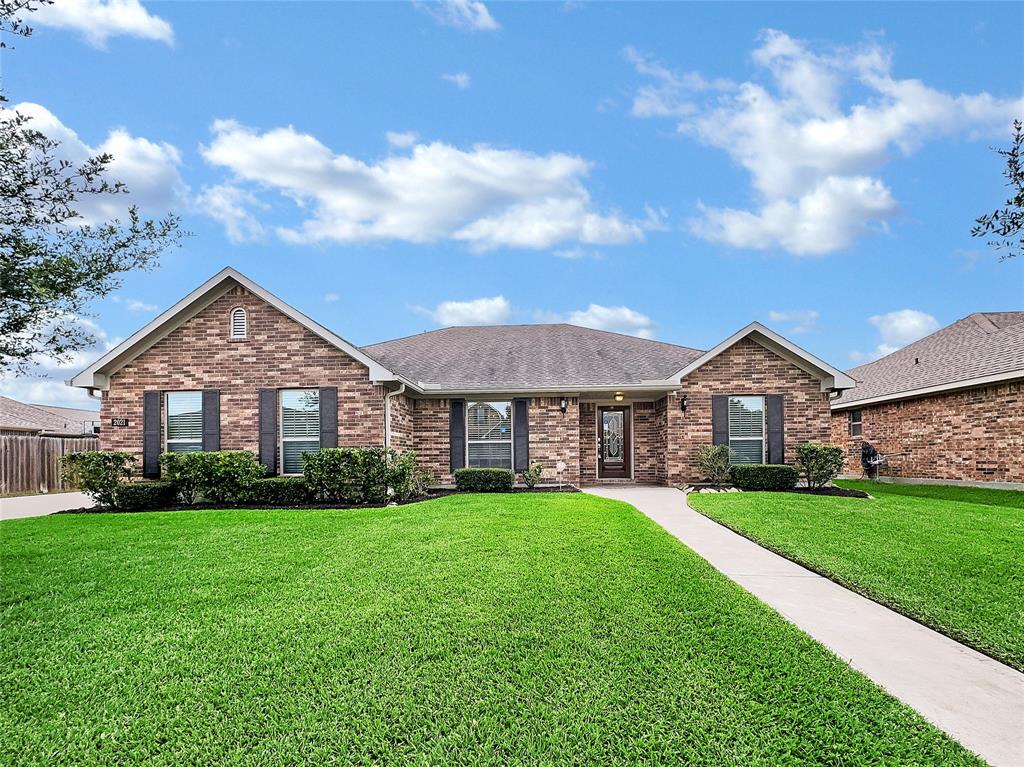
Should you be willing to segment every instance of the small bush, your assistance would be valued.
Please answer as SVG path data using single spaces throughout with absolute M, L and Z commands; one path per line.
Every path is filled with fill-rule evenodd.
M 312 497 L 319 501 L 351 504 L 364 503 L 384 503 L 391 499 L 404 500 L 425 495 L 427 489 L 433 481 L 433 476 L 427 472 L 417 468 L 415 452 L 402 453 L 389 448 L 328 448 L 303 455 L 303 475 Z
M 475 492 L 510 492 L 513 487 L 515 475 L 511 469 L 489 468 L 461 468 L 454 471 L 457 490 Z
M 716 486 L 724 484 L 730 480 L 730 451 L 728 444 L 701 445 L 696 452 L 696 460 L 700 474 L 707 482 Z
M 166 508 L 172 506 L 177 502 L 178 494 L 173 483 L 166 481 L 142 481 L 140 482 L 130 482 L 119 484 L 114 491 L 114 507 L 123 511 L 134 511 Z
M 528 469 L 522 472 L 523 482 L 530 488 L 534 488 L 541 480 L 543 476 L 543 465 L 539 462 L 534 462 L 529 465 Z
M 129 478 L 137 459 L 132 454 L 120 452 L 82 451 L 65 455 L 61 459 L 61 471 L 64 480 L 76 486 L 89 496 L 101 507 L 112 507 L 116 504 L 115 491 L 119 485 Z
M 257 480 L 265 476 L 266 470 L 253 453 L 246 451 L 183 452 L 164 465 L 170 465 L 174 474 L 173 482 L 180 495 L 189 490 L 193 495 L 193 502 L 196 496 L 215 503 L 237 503 L 244 497 L 247 490 Z
M 428 471 L 417 467 L 417 457 L 414 451 L 400 453 L 394 450 L 388 450 L 386 458 L 388 466 L 388 473 L 387 482 L 390 489 L 391 497 L 400 501 L 404 501 L 425 496 L 430 486 L 434 481 L 433 475 Z
M 842 448 L 836 445 L 809 442 L 797 446 L 796 453 L 797 465 L 802 471 L 810 488 L 818 488 L 823 487 L 836 478 L 842 470 L 844 462 L 844 452 Z
M 736 464 L 731 467 L 730 474 L 733 483 L 738 487 L 745 490 L 757 490 L 776 491 L 789 490 L 795 487 L 800 474 L 795 466 L 770 464 Z
M 182 458 L 190 454 L 182 453 L 166 452 L 160 455 L 161 473 L 161 478 L 171 483 L 174 487 L 182 503 L 188 505 L 194 504 L 198 489 L 197 483 L 200 478 L 198 471 L 183 470 Z
M 311 495 L 305 481 L 302 477 L 268 477 L 258 479 L 247 488 L 240 502 L 271 506 L 293 506 L 306 504 L 310 501 Z

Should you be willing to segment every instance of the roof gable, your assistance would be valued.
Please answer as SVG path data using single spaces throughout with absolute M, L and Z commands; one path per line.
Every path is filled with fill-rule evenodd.
M 681 380 L 730 348 L 743 339 L 748 338 L 789 361 L 797 367 L 820 379 L 822 391 L 847 389 L 855 386 L 855 381 L 847 375 L 789 341 L 760 323 L 753 322 L 735 333 L 710 350 L 701 355 L 673 374 L 672 379 Z
M 361 349 L 342 338 L 275 296 L 235 269 L 228 267 L 215 275 L 120 344 L 107 352 L 91 365 L 67 381 L 68 385 L 86 388 L 106 388 L 112 375 L 229 291 L 234 285 L 240 285 L 291 319 L 367 367 L 370 379 L 375 381 L 396 380 L 395 375 Z

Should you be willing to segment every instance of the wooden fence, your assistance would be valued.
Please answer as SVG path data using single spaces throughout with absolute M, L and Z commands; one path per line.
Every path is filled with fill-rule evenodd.
M 57 492 L 74 489 L 62 481 L 60 470 L 60 457 L 68 453 L 99 449 L 99 440 L 95 437 L 53 437 L 0 435 L 0 494 L 47 492 Z

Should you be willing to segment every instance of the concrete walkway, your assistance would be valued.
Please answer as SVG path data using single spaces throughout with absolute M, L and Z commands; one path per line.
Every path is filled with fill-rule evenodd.
M 47 515 L 61 510 L 93 506 L 91 499 L 82 492 L 69 492 L 0 498 L 0 520 L 4 520 Z
M 586 488 L 593 494 L 631 503 L 726 575 L 904 703 L 917 710 L 926 719 L 996 767 L 1024 766 L 1024 675 L 771 552 L 688 508 L 683 492 L 669 488 L 639 487 Z

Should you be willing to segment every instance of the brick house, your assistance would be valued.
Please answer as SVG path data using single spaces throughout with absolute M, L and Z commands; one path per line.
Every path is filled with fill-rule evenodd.
M 879 360 L 847 371 L 857 382 L 856 388 L 843 392 L 832 404 L 832 442 L 846 447 L 848 475 L 861 475 L 861 444 L 866 441 L 888 459 L 880 475 L 898 480 L 982 483 L 1001 483 L 1024 489 L 1024 312 L 974 313 Z
M 442 484 L 451 482 L 454 469 L 465 466 L 497 466 L 521 471 L 534 462 L 542 463 L 546 479 L 582 484 L 606 481 L 675 484 L 700 480 L 693 457 L 700 444 L 727 443 L 741 462 L 793 463 L 797 444 L 830 438 L 830 399 L 853 385 L 853 379 L 755 322 L 708 351 L 563 324 L 447 328 L 359 348 L 293 308 L 233 269 L 226 268 L 68 382 L 101 394 L 101 448 L 137 454 L 145 477 L 159 476 L 158 456 L 165 451 L 236 449 L 253 451 L 272 474 L 299 474 L 303 452 L 331 446 L 386 446 L 417 452 L 421 464 Z

